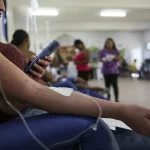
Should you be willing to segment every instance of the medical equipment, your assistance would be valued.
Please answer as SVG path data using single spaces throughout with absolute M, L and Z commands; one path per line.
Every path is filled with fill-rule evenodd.
M 88 130 L 93 129 L 95 131 L 97 130 L 101 117 L 102 112 L 101 108 L 96 100 L 91 99 L 92 102 L 96 105 L 99 110 L 99 115 L 97 120 L 96 123 L 85 130 L 73 138 L 69 140 L 54 144 L 49 147 L 51 148 L 49 148 L 40 141 L 33 133 L 27 123 L 24 117 L 19 110 L 15 108 L 9 100 L 8 100 L 3 88 L 1 81 L 0 82 L 0 89 L 5 100 L 8 105 L 19 115 L 23 122 L 27 130 L 33 139 L 45 150 L 51 150 L 52 147 L 65 144 L 72 141 L 76 139 L 88 131 Z M 56 91 L 59 92 L 59 90 Z M 60 93 L 61 95 L 61 92 Z

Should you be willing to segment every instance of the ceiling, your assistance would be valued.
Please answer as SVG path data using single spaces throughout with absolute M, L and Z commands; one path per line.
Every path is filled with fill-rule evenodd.
M 91 31 L 99 31 L 112 30 L 110 31 L 119 30 L 145 30 L 150 29 L 150 0 L 38 0 L 39 4 L 39 8 L 57 8 L 60 14 L 56 17 L 37 17 L 37 21 L 39 30 L 45 30 L 46 25 L 48 28 L 49 26 L 49 30 L 54 31 L 82 31 L 86 30 Z M 25 28 L 26 22 L 26 17 L 27 11 L 30 7 L 30 0 L 8 0 L 8 5 L 9 11 L 13 12 L 12 15 L 12 20 L 14 23 L 14 28 Z M 124 18 L 103 18 L 99 16 L 100 11 L 104 9 L 124 9 L 128 12 L 126 17 Z

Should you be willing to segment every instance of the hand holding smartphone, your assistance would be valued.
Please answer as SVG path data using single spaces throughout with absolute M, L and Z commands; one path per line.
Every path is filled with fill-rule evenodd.
M 44 56 L 49 56 L 50 55 L 60 47 L 60 44 L 56 41 L 55 40 L 51 42 L 38 56 L 26 67 L 24 71 L 26 72 L 24 73 L 29 73 L 30 69 L 33 69 L 34 68 L 34 64 L 39 62 L 38 61 L 39 59 L 43 59 L 46 57 Z

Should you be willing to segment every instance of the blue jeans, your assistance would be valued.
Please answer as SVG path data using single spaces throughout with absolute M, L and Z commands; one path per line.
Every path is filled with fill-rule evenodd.
M 146 137 L 141 135 L 136 134 L 136 133 L 125 129 L 117 128 L 115 132 L 114 130 L 113 133 L 116 139 L 119 146 L 120 150 L 150 150 L 150 137 Z M 24 113 L 24 117 L 28 118 L 29 117 L 47 113 L 48 112 L 45 112 L 40 110 L 32 109 L 34 110 L 29 110 Z M 74 150 L 79 150 L 79 148 L 74 146 L 74 149 L 72 150 L 76 149 Z M 77 125 L 78 126 L 80 126 L 78 122 Z M 103 134 L 102 137 L 104 136 Z M 102 148 L 101 150 L 103 150 Z
M 119 150 L 118 146 L 114 137 L 112 133 L 107 126 L 103 121 L 101 121 L 96 132 L 92 128 L 89 128 L 89 127 L 95 123 L 97 119 L 93 118 L 80 116 L 67 115 L 63 115 L 49 114 L 40 110 L 30 109 L 23 114 L 26 119 L 28 124 L 30 127 L 32 131 L 39 140 L 43 142 L 46 146 L 50 148 L 53 144 L 61 142 L 66 141 L 75 137 L 82 132 L 87 129 L 90 129 L 88 131 L 71 141 L 54 147 L 50 150 L 70 150 L 75 148 L 79 149 L 79 147 L 83 150 Z M 3 150 L 43 150 L 32 138 L 27 131 L 22 122 L 19 118 L 18 120 L 13 120 L 6 123 L 0 125 L 0 149 Z
M 101 95 L 97 92 L 93 90 L 83 89 L 78 89 L 75 84 L 70 80 L 72 79 L 68 79 L 68 80 L 62 82 L 58 82 L 53 84 L 54 87 L 66 87 L 71 88 L 75 91 L 80 92 L 84 94 L 89 95 L 93 97 L 105 100 L 108 100 L 103 96 Z
M 127 130 L 119 128 L 117 128 L 115 132 L 114 130 L 113 133 L 116 139 L 119 146 L 120 150 L 150 150 L 150 137 L 147 137 L 137 134 L 134 132 Z

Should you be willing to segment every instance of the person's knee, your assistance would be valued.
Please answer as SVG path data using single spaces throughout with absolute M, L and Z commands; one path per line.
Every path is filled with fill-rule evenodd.
M 113 150 L 117 150 L 119 149 L 117 143 L 113 134 L 107 125 L 101 120 L 96 131 L 91 127 L 91 129 L 84 134 L 83 137 L 84 137 L 83 139 L 89 142 L 102 148 L 102 149 Z M 87 121 L 87 125 L 89 123 L 91 126 L 96 123 L 92 121 Z
M 105 124 L 101 119 L 101 123 L 100 121 L 97 131 L 98 136 L 104 140 L 108 142 L 110 142 L 114 140 L 114 137 L 112 133 L 107 124 Z
M 96 123 L 96 119 L 92 118 L 87 118 L 83 119 L 82 123 L 84 128 L 87 129 L 89 128 L 89 132 L 88 132 L 84 134 L 88 134 L 88 136 L 91 135 L 94 139 L 94 137 L 100 139 L 106 140 L 107 142 L 110 141 L 114 140 L 114 137 L 111 131 L 107 125 L 101 120 L 98 126 L 96 132 L 93 128 L 93 127 Z

